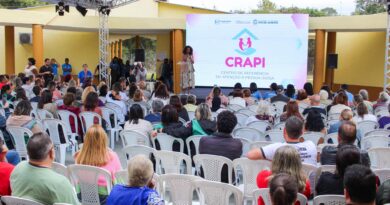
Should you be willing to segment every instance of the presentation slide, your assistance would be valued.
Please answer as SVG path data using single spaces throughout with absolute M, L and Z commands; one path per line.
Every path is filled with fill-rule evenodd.
M 197 15 L 187 15 L 186 32 L 186 44 L 192 46 L 194 50 L 194 56 L 195 82 L 196 86 L 210 86 L 217 85 L 223 87 L 233 87 L 235 83 L 240 82 L 245 87 L 249 87 L 250 82 L 256 82 L 259 88 L 268 88 L 271 83 L 275 82 L 282 85 L 293 84 L 298 88 L 302 88 L 307 78 L 308 34 L 308 15 L 304 14 L 247 14 Z

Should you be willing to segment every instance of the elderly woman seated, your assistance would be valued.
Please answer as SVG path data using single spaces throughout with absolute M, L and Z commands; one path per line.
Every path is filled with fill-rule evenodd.
M 152 162 L 143 155 L 138 155 L 128 160 L 128 184 L 124 185 L 115 185 L 109 196 L 107 200 L 107 205 L 163 205 L 164 202 L 157 192 L 153 189 L 155 185 L 153 177 L 154 172 Z

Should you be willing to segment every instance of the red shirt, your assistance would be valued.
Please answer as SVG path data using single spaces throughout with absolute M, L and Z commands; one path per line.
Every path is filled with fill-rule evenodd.
M 0 196 L 9 195 L 11 195 L 10 178 L 10 176 L 14 168 L 14 166 L 8 163 L 4 162 L 0 162 Z
M 268 170 L 263 170 L 258 174 L 257 179 L 256 178 L 258 188 L 268 188 L 269 178 L 272 174 L 272 172 Z M 303 194 L 308 198 L 310 197 L 311 190 L 310 189 L 310 184 L 309 180 L 306 180 L 306 184 L 305 189 Z M 258 205 L 264 205 L 263 199 L 260 196 L 258 200 Z M 299 204 L 298 200 L 295 204 L 295 205 L 299 205 Z

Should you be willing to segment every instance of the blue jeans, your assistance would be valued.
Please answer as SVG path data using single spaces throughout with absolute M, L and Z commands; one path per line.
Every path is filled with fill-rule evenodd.
M 20 162 L 20 158 L 18 153 L 17 152 L 13 150 L 9 150 L 6 155 L 6 158 L 8 162 L 9 163 L 15 166 Z

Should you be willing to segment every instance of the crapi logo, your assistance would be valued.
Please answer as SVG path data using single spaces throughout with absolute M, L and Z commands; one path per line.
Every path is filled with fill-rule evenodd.
M 254 45 L 254 41 L 257 41 L 258 39 L 254 34 L 247 29 L 245 28 L 235 36 L 231 39 L 234 40 L 237 44 L 238 48 L 234 49 L 236 53 L 240 54 L 242 56 L 235 56 L 227 57 L 225 60 L 225 65 L 232 68 L 238 68 L 236 67 L 245 68 L 255 68 L 260 67 L 265 68 L 265 57 L 260 57 L 256 56 L 252 57 L 248 57 L 256 53 L 257 50 L 253 47 Z M 245 57 L 240 57 L 243 56 Z
M 235 40 L 238 44 L 239 49 L 235 49 L 236 52 L 242 55 L 244 55 L 246 56 L 254 54 L 256 51 L 256 49 L 252 47 L 253 45 L 253 41 L 258 39 L 256 36 L 247 29 L 246 28 L 244 29 L 234 37 L 233 36 L 232 40 Z

